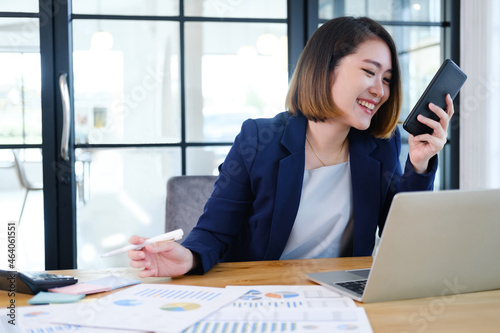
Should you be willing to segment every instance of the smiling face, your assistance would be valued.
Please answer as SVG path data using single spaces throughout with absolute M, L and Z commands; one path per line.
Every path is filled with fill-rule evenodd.
M 388 100 L 390 93 L 390 85 L 392 73 L 391 51 L 385 42 L 377 38 L 366 40 L 360 44 L 355 52 L 342 58 L 334 69 L 330 74 L 331 90 L 332 98 L 335 105 L 344 114 L 335 120 L 343 123 L 348 126 L 353 127 L 359 130 L 365 130 L 369 128 L 373 115 L 379 110 L 380 106 Z

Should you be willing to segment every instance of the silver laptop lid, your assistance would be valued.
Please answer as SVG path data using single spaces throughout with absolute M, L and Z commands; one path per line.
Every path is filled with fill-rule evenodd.
M 395 196 L 387 220 L 362 301 L 371 302 L 447 295 L 495 289 L 500 289 L 500 222 L 500 189 L 494 190 L 472 191 L 454 190 L 446 191 L 401 193 Z

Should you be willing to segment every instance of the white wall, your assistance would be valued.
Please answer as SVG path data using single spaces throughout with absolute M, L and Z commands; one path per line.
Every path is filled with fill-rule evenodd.
M 500 24 L 498 18 L 500 11 L 500 1 L 494 0 L 461 0 L 461 67 L 468 76 L 468 79 L 461 91 L 460 96 L 460 189 L 500 188 L 500 109 L 497 104 L 500 99 Z

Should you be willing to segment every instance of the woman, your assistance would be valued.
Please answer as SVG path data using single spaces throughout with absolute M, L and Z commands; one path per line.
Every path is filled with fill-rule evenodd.
M 409 155 L 403 174 L 399 163 L 400 133 L 396 126 L 400 115 L 401 95 L 401 78 L 395 45 L 387 30 L 369 18 L 340 17 L 327 22 L 312 35 L 300 58 L 291 81 L 286 103 L 289 111 L 281 113 L 271 119 L 246 120 L 224 162 L 219 168 L 219 177 L 197 225 L 182 243 L 159 243 L 147 246 L 142 250 L 128 252 L 132 267 L 141 268 L 140 276 L 177 276 L 189 272 L 204 273 L 219 261 L 269 260 L 371 255 L 374 247 L 376 230 L 382 231 L 393 196 L 400 191 L 432 190 L 437 164 L 437 154 L 445 144 L 449 121 L 454 112 L 451 98 L 447 96 L 447 112 L 430 103 L 429 108 L 441 118 L 439 122 L 420 116 L 419 120 L 433 129 L 433 133 L 409 137 Z M 143 243 L 144 238 L 133 236 L 129 241 L 133 244 Z

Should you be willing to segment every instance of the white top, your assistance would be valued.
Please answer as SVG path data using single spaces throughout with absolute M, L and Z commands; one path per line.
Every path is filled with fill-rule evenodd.
M 284 260 L 293 259 L 328 258 L 352 255 L 353 221 L 351 179 L 349 162 L 305 171 L 301 196 L 298 212 L 290 236 L 280 259 Z

